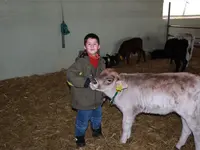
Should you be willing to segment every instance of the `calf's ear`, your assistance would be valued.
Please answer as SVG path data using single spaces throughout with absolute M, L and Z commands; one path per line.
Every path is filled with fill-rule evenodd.
M 124 89 L 128 88 L 128 84 L 124 81 L 120 80 L 119 79 L 116 83 L 117 86 L 116 87 L 118 91 L 120 91 Z

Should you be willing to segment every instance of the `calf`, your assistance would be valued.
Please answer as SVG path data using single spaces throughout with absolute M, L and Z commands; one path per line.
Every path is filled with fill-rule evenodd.
M 159 50 L 155 50 L 151 52 L 149 52 L 150 56 L 152 60 L 159 59 L 169 59 L 169 57 L 163 49 L 157 49 Z
M 90 84 L 90 89 L 100 91 L 107 95 L 115 105 L 119 108 L 123 115 L 123 121 L 122 126 L 123 130 L 122 135 L 120 139 L 121 143 L 126 143 L 127 139 L 129 139 L 131 135 L 131 129 L 137 115 L 141 113 L 149 113 L 154 114 L 165 115 L 172 112 L 175 112 L 180 115 L 182 122 L 182 132 L 178 142 L 175 148 L 180 149 L 186 143 L 187 139 L 192 132 L 194 136 L 196 150 L 200 150 L 200 84 L 200 77 L 196 75 L 189 73 L 184 72 L 174 73 L 136 73 L 130 74 L 124 73 L 118 74 L 115 70 L 111 69 L 105 69 L 100 75 L 93 79 L 93 80 Z
M 181 71 L 185 71 L 186 67 L 188 67 L 189 62 L 192 56 L 194 46 L 194 42 L 195 38 L 192 34 L 186 33 L 184 34 L 179 34 L 175 36 L 175 38 L 168 39 L 165 45 L 164 50 L 166 54 L 166 58 L 167 57 L 171 59 L 170 64 L 174 59 L 176 66 L 176 72 Z M 182 67 L 180 70 L 181 64 L 182 62 Z
M 101 57 L 105 60 L 105 64 L 106 68 L 111 68 L 111 62 L 110 64 L 111 61 L 109 57 L 107 56 L 105 56 Z
M 186 39 L 188 41 L 188 45 L 187 50 L 186 59 L 188 62 L 186 66 L 187 68 L 189 64 L 190 59 L 191 60 L 193 52 L 195 40 L 195 36 L 189 33 L 180 33 L 182 34 L 178 34 L 176 37 L 179 39 Z
M 175 71 L 177 72 L 182 71 L 180 72 L 185 71 L 186 67 L 188 62 L 186 58 L 187 53 L 188 41 L 185 39 L 171 38 L 170 40 L 169 38 L 165 44 L 164 50 L 167 56 L 167 57 L 171 59 L 170 63 L 172 63 L 172 60 L 174 60 L 176 65 L 176 69 Z M 182 67 L 180 70 L 181 64 L 182 62 Z
M 142 55 L 144 59 L 145 62 L 146 60 L 146 58 L 145 53 L 143 49 L 143 42 L 141 38 L 137 37 L 130 39 L 123 42 L 120 47 L 118 53 L 120 57 L 121 60 L 124 60 L 122 59 L 126 60 L 127 64 L 129 64 L 129 60 L 130 56 L 131 53 L 135 54 L 136 53 L 138 54 L 138 58 L 136 62 L 137 63 L 139 63 Z
M 112 66 L 115 66 L 119 64 L 119 55 L 117 53 L 113 55 L 106 54 L 106 56 L 110 58 Z
M 105 61 L 106 65 L 106 68 L 110 68 L 119 64 L 118 54 L 112 55 L 106 54 L 106 56 L 102 57 Z

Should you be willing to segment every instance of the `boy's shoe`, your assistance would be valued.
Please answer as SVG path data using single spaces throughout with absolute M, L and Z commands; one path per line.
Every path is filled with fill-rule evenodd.
M 76 136 L 76 143 L 77 147 L 84 147 L 86 145 L 84 136 Z
M 95 137 L 97 137 L 102 136 L 102 132 L 101 127 L 98 129 L 92 129 L 93 133 L 92 131 L 92 136 Z

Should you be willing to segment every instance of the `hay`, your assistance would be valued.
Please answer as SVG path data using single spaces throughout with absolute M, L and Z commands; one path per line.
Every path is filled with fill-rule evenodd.
M 33 75 L 35 76 L 5 80 L 0 82 L 0 145 L 0 149 L 5 150 L 68 150 L 76 149 L 74 138 L 74 124 L 76 112 L 71 109 L 71 96 L 69 93 L 64 71 L 40 76 Z M 131 149 L 138 150 L 171 150 L 175 145 L 180 135 L 181 129 L 181 122 L 179 117 L 175 114 L 170 114 L 166 116 L 159 116 L 142 114 L 137 117 L 132 129 L 132 137 L 126 145 L 119 144 L 121 133 L 122 113 L 115 107 L 110 107 L 108 102 L 105 102 L 103 109 L 103 123 L 102 125 L 104 137 L 96 140 L 92 138 L 90 128 L 87 129 L 86 138 L 87 145 L 83 150 L 121 150 L 119 149 L 127 150 Z M 152 61 L 150 60 L 146 63 L 140 63 L 139 65 L 135 65 L 135 61 L 134 59 L 131 66 L 124 66 L 116 69 L 120 72 L 168 72 L 173 66 L 169 67 L 169 60 L 158 60 Z M 200 72 L 200 59 L 198 59 L 200 52 L 195 49 L 193 58 L 188 69 L 189 72 L 198 73 Z M 183 149 L 188 150 L 194 149 L 193 137 L 191 135 Z

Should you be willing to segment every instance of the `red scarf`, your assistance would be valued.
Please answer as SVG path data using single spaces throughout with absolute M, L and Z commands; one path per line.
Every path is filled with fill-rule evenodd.
M 99 54 L 96 54 L 95 56 L 88 54 L 90 61 L 90 62 L 93 66 L 95 68 L 99 67 L 98 66 L 99 58 L 100 58 Z

